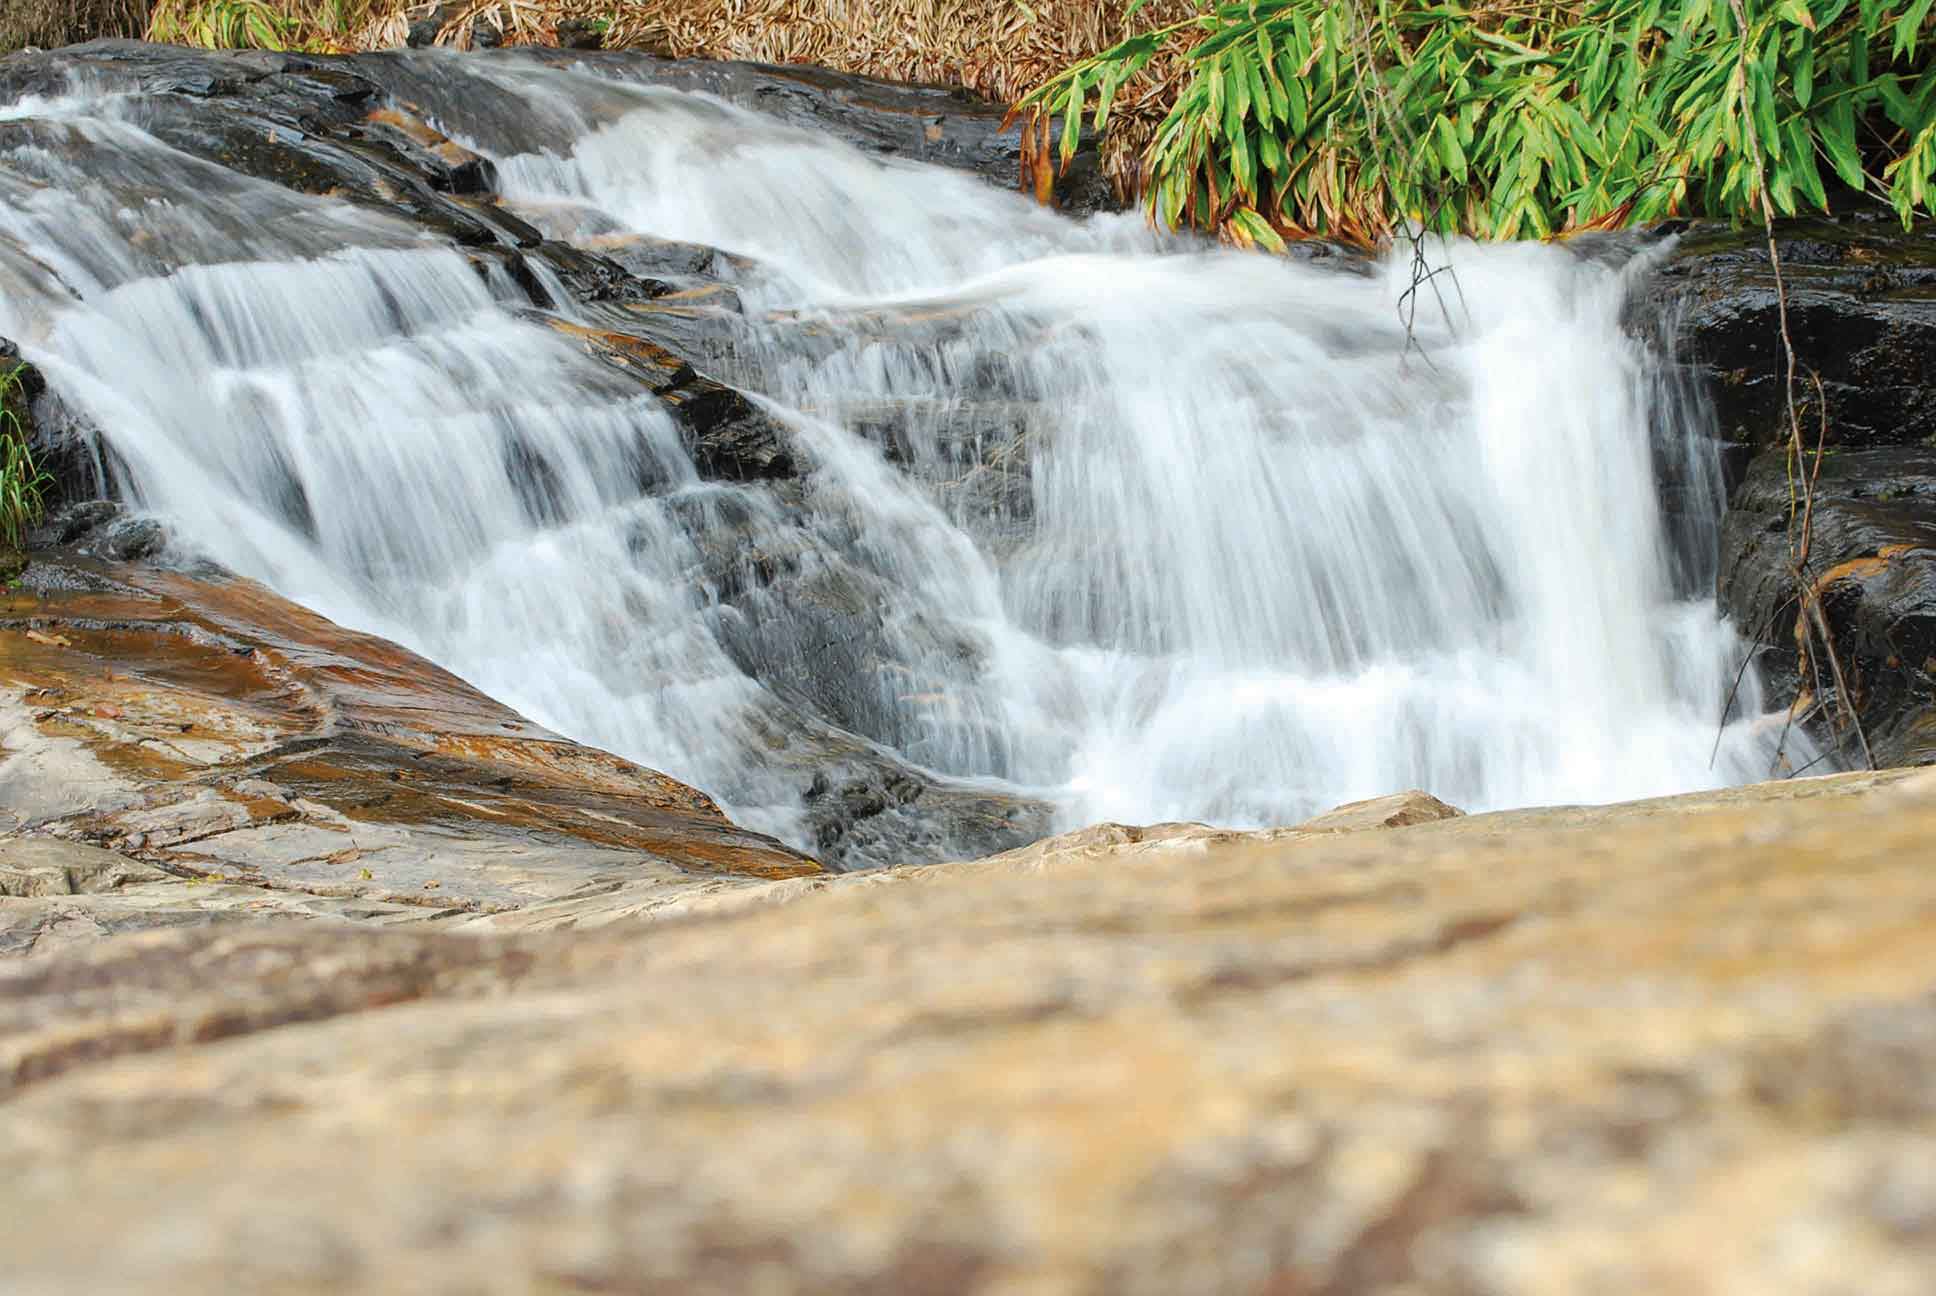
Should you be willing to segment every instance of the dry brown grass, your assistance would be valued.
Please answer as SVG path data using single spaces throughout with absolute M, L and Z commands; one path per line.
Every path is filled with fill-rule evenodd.
M 643 48 L 674 56 L 808 64 L 895 80 L 962 86 L 1007 104 L 1058 71 L 1140 30 L 1183 17 L 1193 10 L 1187 0 L 1152 0 L 1127 24 L 1122 18 L 1130 0 L 533 0 L 467 0 L 446 6 L 442 43 L 465 45 L 475 24 L 494 26 L 511 42 L 555 44 L 557 23 L 567 19 L 604 20 L 607 46 Z M 1136 159 L 1180 84 L 1180 47 L 1128 86 L 1115 104 L 1104 162 L 1111 177 L 1132 190 L 1136 187 Z M 438 11 L 436 5 L 421 3 L 405 8 L 383 4 L 353 39 L 363 49 L 399 45 L 411 21 Z
M 99 37 L 138 37 L 145 31 L 148 19 L 148 0 L 0 0 L 0 55 L 30 46 L 51 48 Z

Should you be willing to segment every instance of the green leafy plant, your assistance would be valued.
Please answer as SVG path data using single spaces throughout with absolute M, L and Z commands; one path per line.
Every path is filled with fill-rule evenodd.
M 28 440 L 27 430 L 18 411 L 26 396 L 22 379 L 24 364 L 0 374 L 0 545 L 13 550 L 21 549 L 28 529 L 39 523 L 44 513 L 44 494 L 54 479 L 36 464 Z
M 150 40 L 215 48 L 258 48 L 283 51 L 293 45 L 296 23 L 267 0 L 159 0 L 152 12 L 149 30 Z
M 1145 156 L 1147 206 L 1160 222 L 1222 229 L 1237 241 L 1278 246 L 1284 236 L 1318 233 L 1375 243 L 1401 225 L 1504 239 L 1692 213 L 1752 217 L 1764 186 L 1779 213 L 1827 207 L 1830 180 L 1888 202 L 1904 222 L 1936 208 L 1936 23 L 1931 0 L 1581 0 L 1574 3 L 1420 3 L 1415 0 L 1237 0 L 1129 38 L 1036 87 L 1017 107 L 1036 116 L 1061 115 L 1061 157 L 1072 156 L 1084 118 L 1106 131 L 1115 93 L 1167 45 L 1193 39 L 1189 76 Z M 1753 120 L 1766 157 L 1765 169 L 1749 166 L 1742 122 Z
M 220 49 L 247 48 L 325 52 L 344 49 L 356 29 L 369 18 L 374 0 L 157 0 L 151 12 L 148 35 L 151 40 Z

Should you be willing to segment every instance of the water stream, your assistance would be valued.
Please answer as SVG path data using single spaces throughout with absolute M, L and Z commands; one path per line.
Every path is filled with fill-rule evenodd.
M 1741 647 L 1714 607 L 1705 555 L 1672 553 L 1656 480 L 1670 475 L 1718 511 L 1702 424 L 1619 320 L 1630 278 L 1647 270 L 1544 246 L 1433 248 L 1451 268 L 1403 319 L 1412 263 L 1298 263 L 1155 237 L 1134 216 L 1072 221 L 962 174 L 878 159 L 703 97 L 518 63 L 424 59 L 410 65 L 441 129 L 496 162 L 505 206 L 553 235 L 608 249 L 639 233 L 715 246 L 741 304 L 714 363 L 784 424 L 804 472 L 782 485 L 702 481 L 659 403 L 526 313 L 529 291 L 394 219 L 197 162 L 166 143 L 166 110 L 138 94 L 97 86 L 0 110 L 0 325 L 109 436 L 134 503 L 165 518 L 179 544 L 349 624 L 403 641 L 547 725 L 707 788 L 748 825 L 807 841 L 801 744 L 844 742 L 932 775 L 1050 801 L 1062 823 L 1187 818 L 1242 825 L 1288 822 L 1340 801 L 1418 786 L 1469 809 L 1638 797 L 1766 777 L 1774 741 L 1749 678 L 1734 723 L 1716 730 Z

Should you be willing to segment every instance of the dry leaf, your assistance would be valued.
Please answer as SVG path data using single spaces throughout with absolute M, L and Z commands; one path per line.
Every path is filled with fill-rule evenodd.
M 63 636 L 44 633 L 35 629 L 30 629 L 25 632 L 27 638 L 32 641 L 47 646 L 64 648 L 71 647 L 71 641 Z

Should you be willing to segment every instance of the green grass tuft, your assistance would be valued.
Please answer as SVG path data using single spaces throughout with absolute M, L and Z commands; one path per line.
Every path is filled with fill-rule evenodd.
M 22 417 L 26 395 L 22 380 L 25 364 L 18 364 L 0 375 L 0 546 L 17 551 L 23 547 L 27 530 L 38 524 L 44 514 L 44 493 L 54 480 L 35 463 Z

